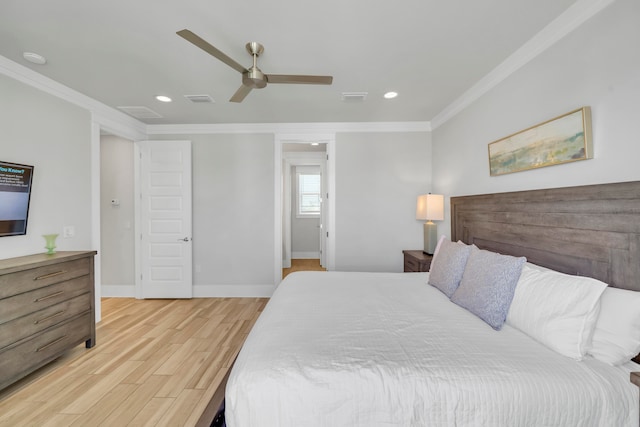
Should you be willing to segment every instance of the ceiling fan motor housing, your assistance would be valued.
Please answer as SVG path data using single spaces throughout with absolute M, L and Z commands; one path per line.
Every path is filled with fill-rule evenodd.
M 242 81 L 244 85 L 249 87 L 258 89 L 259 88 L 263 88 L 267 85 L 267 81 L 265 75 L 261 71 L 261 70 L 256 67 L 251 67 L 247 72 L 243 73 Z

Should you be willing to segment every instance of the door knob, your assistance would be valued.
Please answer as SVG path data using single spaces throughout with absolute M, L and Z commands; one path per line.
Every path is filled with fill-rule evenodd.
M 189 237 L 185 237 L 177 240 L 180 241 L 189 242 L 190 240 L 190 238 Z

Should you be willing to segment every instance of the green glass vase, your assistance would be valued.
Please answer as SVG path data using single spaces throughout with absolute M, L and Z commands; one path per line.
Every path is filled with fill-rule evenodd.
M 46 243 L 45 245 L 45 249 L 47 249 L 47 254 L 51 254 L 55 253 L 56 244 L 56 239 L 58 236 L 58 234 L 47 234 L 42 236 L 44 237 Z

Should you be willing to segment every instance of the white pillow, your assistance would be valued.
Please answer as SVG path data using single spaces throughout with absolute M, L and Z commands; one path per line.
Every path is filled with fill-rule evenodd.
M 518 329 L 557 352 L 580 361 L 590 345 L 600 306 L 599 299 L 607 285 L 595 279 L 564 274 L 556 271 L 537 268 L 525 265 L 517 285 L 506 323 Z
M 588 353 L 597 359 L 612 365 L 618 365 L 627 362 L 640 353 L 640 292 L 626 290 L 614 288 L 607 288 L 601 296 L 601 309 L 596 323 L 591 346 Z
M 535 270 L 542 271 L 556 271 L 551 269 L 531 263 L 531 262 L 528 261 L 524 264 L 527 266 Z

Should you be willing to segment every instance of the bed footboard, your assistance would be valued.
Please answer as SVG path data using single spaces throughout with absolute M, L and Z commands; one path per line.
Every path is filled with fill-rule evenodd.
M 630 381 L 635 385 L 639 387 L 640 387 L 640 372 L 631 372 L 630 375 Z M 633 359 L 637 364 L 638 362 L 637 358 L 638 360 L 640 357 L 640 356 L 637 356 L 637 357 Z
M 233 364 L 232 364 L 223 378 L 197 423 L 195 427 L 221 427 L 225 426 L 224 409 L 225 399 L 225 390 Z

